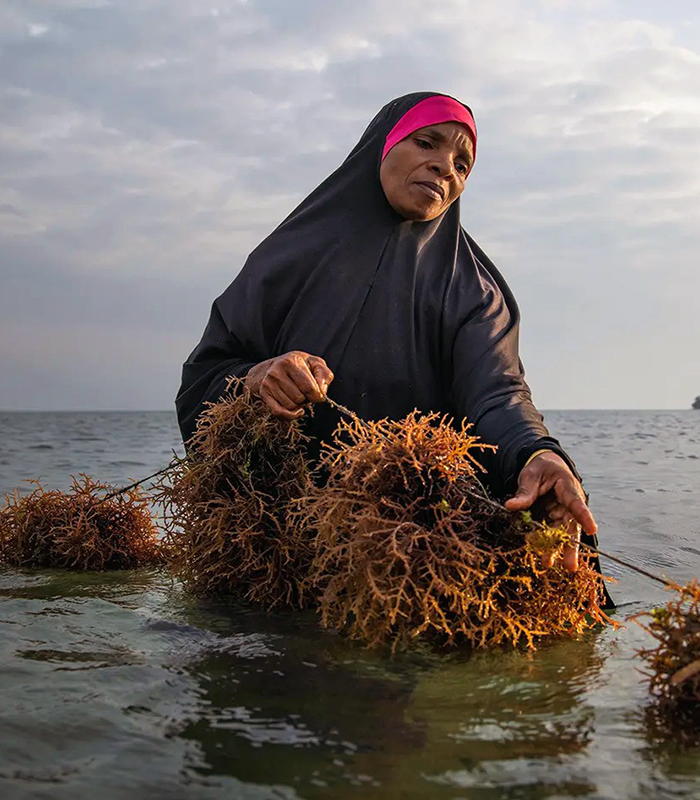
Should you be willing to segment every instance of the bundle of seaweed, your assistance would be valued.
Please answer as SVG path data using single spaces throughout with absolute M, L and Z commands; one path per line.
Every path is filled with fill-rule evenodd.
M 342 422 L 332 445 L 326 448 L 320 467 L 329 474 L 326 485 L 313 491 L 298 504 L 295 516 L 299 528 L 315 531 L 315 557 L 309 575 L 310 590 L 319 595 L 323 625 L 342 630 L 371 646 L 389 642 L 396 649 L 420 634 L 444 644 L 465 642 L 479 649 L 504 643 L 532 647 L 541 636 L 575 635 L 598 622 L 610 622 L 601 608 L 603 582 L 585 555 L 576 574 L 565 571 L 558 557 L 570 538 L 561 530 L 533 526 L 490 501 L 477 476 L 481 469 L 475 456 L 489 447 L 470 434 L 468 425 L 457 431 L 446 418 L 414 412 L 402 421 Z M 554 561 L 552 568 L 544 568 L 543 560 Z
M 156 528 L 145 497 L 136 488 L 107 499 L 112 488 L 83 474 L 79 480 L 74 477 L 70 492 L 47 491 L 35 480 L 36 489 L 24 496 L 17 490 L 11 495 L 6 495 L 6 506 L 0 510 L 0 564 L 18 567 L 52 567 L 91 571 L 125 569 L 160 563 L 162 559 Z
M 662 735 L 671 735 L 689 743 L 700 743 L 700 584 L 696 578 L 684 586 L 670 585 L 676 594 L 665 606 L 633 617 L 658 643 L 655 647 L 643 649 L 637 652 L 647 662 L 648 687 L 654 701 L 649 710 L 648 721 Z
M 308 491 L 309 473 L 298 424 L 273 417 L 266 405 L 251 394 L 242 381 L 232 378 L 223 397 L 202 414 L 195 433 L 188 443 L 188 457 L 180 461 L 166 480 L 159 482 L 159 497 L 165 505 L 164 525 L 168 544 L 168 562 L 172 572 L 183 581 L 189 590 L 200 595 L 235 595 L 260 603 L 269 609 L 279 604 L 301 606 L 300 580 L 305 576 L 311 556 L 310 542 L 299 531 L 288 524 L 289 503 Z

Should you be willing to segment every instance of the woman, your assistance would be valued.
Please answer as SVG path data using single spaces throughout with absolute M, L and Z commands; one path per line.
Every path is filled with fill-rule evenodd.
M 240 274 L 214 304 L 203 338 L 184 365 L 182 385 L 176 402 L 183 439 L 189 439 L 206 402 L 219 398 L 230 375 L 245 377 L 247 385 L 279 416 L 290 420 L 304 415 L 307 403 L 322 403 L 332 381 L 331 396 L 366 419 L 401 418 L 416 408 L 469 419 L 482 441 L 498 445 L 498 452 L 486 460 L 492 489 L 501 497 L 518 490 L 505 504 L 512 510 L 526 510 L 538 499 L 553 521 L 569 524 L 574 542 L 564 555 L 567 569 L 577 569 L 580 530 L 593 537 L 597 530 L 572 461 L 548 432 L 532 402 L 518 353 L 519 310 L 506 283 L 491 261 L 461 227 L 459 200 L 476 155 L 476 127 L 470 109 L 449 96 L 416 92 L 389 102 L 376 116 L 344 163 L 297 207 L 283 223 L 252 252 Z M 318 442 L 328 439 L 338 420 L 336 412 L 326 403 L 306 419 L 307 432 Z

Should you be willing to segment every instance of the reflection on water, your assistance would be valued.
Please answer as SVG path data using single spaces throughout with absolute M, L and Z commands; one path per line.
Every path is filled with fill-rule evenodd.
M 106 781 L 114 798 L 128 795 L 193 797 L 376 798 L 499 798 L 683 796 L 684 786 L 698 788 L 698 750 L 691 757 L 672 746 L 650 747 L 643 722 L 644 691 L 629 648 L 642 642 L 642 631 L 590 633 L 578 641 L 554 643 L 535 653 L 444 654 L 423 650 L 391 659 L 384 653 L 367 652 L 336 635 L 319 631 L 314 614 L 289 612 L 267 615 L 242 604 L 194 602 L 158 571 L 111 574 L 99 594 L 100 575 L 6 574 L 0 579 L 3 716 L 0 725 L 0 783 L 12 788 L 12 797 L 33 797 L 36 787 L 51 786 L 51 797 L 81 797 Z
M 110 575 L 0 572 L 0 793 L 9 798 L 167 798 L 429 798 L 457 800 L 463 798 L 694 798 L 700 796 L 700 750 L 658 740 L 645 722 L 646 691 L 634 651 L 649 641 L 636 625 L 548 645 L 535 653 L 438 653 L 425 649 L 393 658 L 382 652 L 369 652 L 319 628 L 313 612 L 264 614 L 243 604 L 194 601 L 157 569 Z M 561 439 L 572 439 L 600 520 L 606 549 L 683 579 L 700 572 L 697 499 L 688 489 L 700 484 L 700 415 L 560 413 L 554 417 Z M 94 427 L 80 419 L 78 449 L 97 448 L 89 473 L 118 482 L 139 473 L 118 473 L 117 463 L 135 460 L 135 438 L 140 438 L 145 473 L 156 468 L 174 433 L 169 415 L 133 422 L 139 436 L 128 435 L 128 415 L 118 415 L 115 434 L 106 415 L 95 415 Z M 36 458 L 46 466 L 52 441 L 66 460 L 71 435 L 66 420 L 33 438 L 16 418 L 6 429 L 23 477 L 36 474 Z M 663 601 L 663 591 L 616 566 L 618 617 Z M 98 467 L 108 461 L 115 472 L 105 477 Z M 22 451 L 20 439 L 43 448 Z M 657 458 L 667 479 L 659 484 Z
M 149 780 L 136 756 L 143 749 L 151 753 L 148 772 L 155 783 L 163 779 L 211 793 L 236 785 L 287 787 L 301 797 L 385 797 L 389 785 L 407 797 L 452 797 L 451 786 L 486 787 L 498 771 L 500 786 L 522 783 L 507 771 L 520 763 L 539 764 L 550 774 L 563 759 L 586 750 L 593 731 L 593 710 L 585 700 L 586 687 L 597 679 L 601 664 L 594 635 L 577 642 L 554 645 L 533 656 L 512 653 L 443 655 L 426 651 L 391 659 L 384 654 L 368 653 L 337 636 L 319 631 L 313 613 L 264 615 L 243 605 L 193 603 L 157 573 L 122 574 L 122 591 L 117 593 L 114 574 L 103 598 L 95 596 L 93 576 L 12 577 L 17 599 L 4 609 L 2 622 L 14 621 L 16 632 L 3 639 L 2 662 L 16 665 L 8 674 L 2 742 L 15 741 L 0 776 L 17 782 L 40 783 L 48 780 L 73 792 L 77 784 L 130 772 L 134 782 Z M 558 786 L 567 784 L 565 763 Z M 100 771 L 90 765 L 97 750 Z M 4 580 L 1 587 L 8 603 L 9 588 Z

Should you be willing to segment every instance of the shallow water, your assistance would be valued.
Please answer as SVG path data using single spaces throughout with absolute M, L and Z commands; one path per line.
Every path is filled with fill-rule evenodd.
M 700 749 L 683 750 L 671 741 L 656 741 L 643 719 L 647 696 L 635 650 L 650 640 L 635 624 L 545 646 L 535 653 L 438 654 L 420 651 L 391 659 L 382 653 L 369 653 L 318 627 L 314 613 L 263 614 L 245 605 L 195 602 L 160 571 L 96 574 L 0 571 L 0 796 L 11 798 L 284 798 L 402 798 L 535 800 L 541 798 L 700 798 Z M 700 412 L 586 412 L 547 413 L 548 425 L 577 459 L 601 528 L 601 548 L 682 581 L 700 573 Z M 24 478 L 41 476 L 48 487 L 67 488 L 71 471 L 121 485 L 165 465 L 173 449 L 181 450 L 173 416 L 167 413 L 21 414 L 0 414 L 0 491 L 10 490 Z M 664 600 L 663 588 L 612 563 L 602 566 L 620 582 L 611 589 L 620 606 L 618 620 Z

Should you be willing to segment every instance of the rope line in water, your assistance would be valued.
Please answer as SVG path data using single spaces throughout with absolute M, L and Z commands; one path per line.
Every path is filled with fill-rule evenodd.
M 638 566 L 583 542 L 579 542 L 580 546 L 586 548 L 596 554 L 604 557 L 652 580 L 666 587 L 676 587 L 675 583 Z M 173 469 L 177 464 L 171 462 L 168 466 L 148 476 L 110 493 L 98 500 L 97 504 L 109 500 Z M 326 395 L 326 401 L 329 405 L 348 417 L 362 427 L 369 427 L 369 423 L 358 416 L 355 412 Z M 471 490 L 463 487 L 464 492 L 473 496 L 499 510 L 511 513 L 504 505 Z M 533 524 L 542 528 L 542 524 L 533 520 Z
M 152 479 L 172 470 L 177 465 L 171 462 L 168 466 L 150 475 L 128 485 L 112 492 L 99 499 L 96 504 L 101 503 L 127 492 Z
M 585 547 L 602 556 L 642 575 L 668 588 L 677 588 L 677 584 L 670 580 L 664 578 L 624 560 L 585 543 L 581 542 L 581 546 Z

